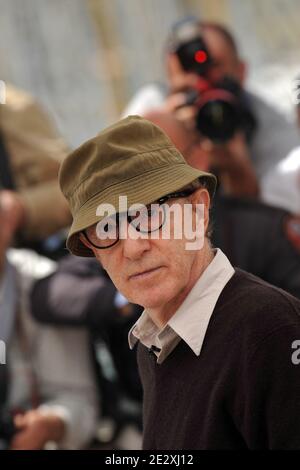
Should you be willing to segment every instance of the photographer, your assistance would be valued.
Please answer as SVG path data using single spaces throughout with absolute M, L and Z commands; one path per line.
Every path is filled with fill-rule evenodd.
M 175 25 L 168 40 L 166 54 L 166 62 L 169 93 L 153 85 L 142 89 L 127 107 L 124 114 L 144 114 L 151 109 L 159 107 L 165 111 L 173 112 L 190 127 L 197 129 L 202 139 L 202 147 L 207 156 L 210 168 L 219 174 L 225 168 L 227 172 L 244 177 L 246 171 L 249 177 L 249 185 L 242 185 L 238 190 L 228 191 L 231 195 L 258 197 L 258 186 L 253 179 L 256 174 L 259 186 L 263 184 L 265 174 L 294 147 L 298 145 L 300 140 L 296 129 L 285 120 L 285 118 L 255 95 L 245 90 L 246 66 L 240 57 L 234 38 L 226 28 L 216 23 L 200 22 L 190 17 Z
M 6 364 L 0 364 L 0 448 L 21 449 L 42 449 L 50 442 L 62 448 L 79 448 L 87 444 L 94 434 L 98 404 L 96 395 L 93 372 L 90 362 L 87 333 L 81 329 L 74 331 L 67 329 L 58 330 L 50 327 L 42 327 L 32 320 L 29 309 L 29 292 L 35 279 L 46 275 L 55 268 L 55 263 L 26 250 L 8 250 L 15 229 L 10 220 L 10 212 L 6 206 L 2 204 L 0 215 L 1 224 L 0 237 L 0 338 L 6 346 Z

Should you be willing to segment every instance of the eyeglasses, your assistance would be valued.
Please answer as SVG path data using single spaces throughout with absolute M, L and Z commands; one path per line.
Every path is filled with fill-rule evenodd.
M 172 193 L 161 198 L 155 202 L 137 209 L 123 213 L 119 213 L 105 218 L 81 232 L 90 245 L 98 249 L 105 249 L 114 246 L 119 240 L 122 223 L 126 222 L 133 227 L 137 232 L 144 233 L 151 233 L 161 229 L 166 219 L 166 208 L 165 203 L 171 199 L 187 197 L 193 193 L 195 189 L 188 190 Z

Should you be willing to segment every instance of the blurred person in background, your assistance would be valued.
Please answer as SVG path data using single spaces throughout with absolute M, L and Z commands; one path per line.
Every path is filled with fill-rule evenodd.
M 287 291 L 300 299 L 300 219 L 284 210 L 264 204 L 259 201 L 235 197 L 239 192 L 234 190 L 235 186 L 244 185 L 241 171 L 240 176 L 230 173 L 226 167 L 219 173 L 219 177 L 224 183 L 224 187 L 229 189 L 227 193 L 216 193 L 212 210 L 213 231 L 211 236 L 214 246 L 220 247 L 228 257 L 232 264 L 261 278 L 270 283 Z M 206 152 L 203 151 L 198 133 L 188 128 L 172 114 L 158 111 L 147 112 L 145 118 L 157 125 L 165 132 L 185 158 L 188 164 L 200 170 L 207 171 L 211 170 Z
M 39 105 L 26 93 L 6 83 L 6 103 L 0 105 L 0 201 L 11 208 L 11 223 L 17 237 L 18 245 L 25 246 L 42 247 L 42 242 L 50 236 L 67 227 L 70 222 L 70 213 L 58 186 L 57 177 L 60 164 L 68 152 L 67 146 L 57 133 L 48 117 Z
M 141 312 L 141 308 L 130 303 L 118 292 L 105 271 L 94 258 L 78 258 L 70 254 L 58 262 L 55 271 L 35 282 L 31 295 L 31 311 L 36 321 L 44 325 L 51 325 L 59 328 L 70 327 L 74 329 L 83 328 L 88 329 L 98 383 L 98 392 L 101 399 L 101 415 L 99 419 L 97 436 L 98 444 L 104 444 L 104 439 L 102 431 L 104 423 L 108 420 L 111 424 L 111 431 L 105 438 L 105 442 L 115 446 L 120 445 L 126 448 L 130 445 L 140 449 L 142 390 L 137 368 L 136 356 L 129 351 L 127 338 L 128 332 L 137 319 Z M 129 444 L 127 437 L 128 425 L 136 439 Z
M 261 196 L 264 201 L 268 203 L 282 208 L 300 216 L 300 145 L 290 152 L 280 161 L 269 170 L 264 178 L 264 183 L 261 189 Z M 294 99 L 296 106 L 297 122 L 300 129 L 300 79 L 298 76 L 295 80 L 295 85 L 294 90 L 295 95 Z M 300 218 L 298 218 L 298 233 L 300 233 Z
M 59 329 L 39 325 L 31 316 L 30 310 L 29 293 L 35 281 L 39 278 L 47 275 L 55 269 L 55 263 L 28 250 L 8 249 L 15 231 L 11 219 L 11 212 L 2 204 L 0 211 L 0 339 L 6 346 L 6 359 L 4 364 L 0 364 L 0 448 L 40 450 L 50 443 L 60 448 L 79 448 L 88 444 L 94 435 L 98 406 L 94 376 L 89 354 L 88 333 L 82 329 L 74 330 L 69 328 Z
M 202 147 L 213 163 L 213 171 L 218 174 L 220 167 L 227 165 L 231 172 L 237 172 L 242 166 L 249 169 L 252 165 L 258 181 L 258 185 L 252 185 L 253 178 L 249 179 L 249 183 L 239 187 L 239 196 L 259 197 L 259 188 L 264 185 L 264 178 L 271 168 L 300 143 L 299 131 L 275 109 L 254 94 L 246 90 L 245 85 L 247 66 L 240 56 L 236 42 L 230 31 L 221 24 L 195 20 L 195 18 L 188 18 L 174 25 L 167 43 L 165 58 L 167 73 L 168 89 L 161 88 L 156 85 L 149 85 L 140 90 L 126 108 L 124 115 L 135 114 L 143 115 L 151 109 L 160 107 L 167 111 L 172 111 L 189 126 L 197 129 L 202 138 Z

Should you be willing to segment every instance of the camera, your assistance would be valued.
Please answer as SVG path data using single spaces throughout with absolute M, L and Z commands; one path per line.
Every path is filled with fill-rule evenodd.
M 216 83 L 212 83 L 208 78 L 210 68 L 213 66 L 213 61 L 204 40 L 201 35 L 201 27 L 197 20 L 190 18 L 176 24 L 173 28 L 169 44 L 169 48 L 176 54 L 183 69 L 187 72 L 192 72 L 198 75 L 199 79 L 194 89 L 186 92 L 186 103 L 182 106 L 195 105 L 197 109 L 195 121 L 196 129 L 204 136 L 216 143 L 223 143 L 231 139 L 238 130 L 242 130 L 249 142 L 256 127 L 256 120 L 250 108 L 246 95 L 236 80 L 229 76 Z
M 176 49 L 176 53 L 182 66 L 185 71 L 190 71 L 195 73 L 201 76 L 205 76 L 208 70 L 212 63 L 210 56 L 204 41 L 201 37 L 197 37 L 186 43 L 180 44 Z
M 220 82 L 213 84 L 199 77 L 196 88 L 186 93 L 186 101 L 184 106 L 189 105 L 195 105 L 197 109 L 195 120 L 196 129 L 204 136 L 216 143 L 223 143 L 231 139 L 238 130 L 242 130 L 249 143 L 256 127 L 256 120 L 247 102 L 246 97 L 238 83 L 229 77 L 226 77 Z

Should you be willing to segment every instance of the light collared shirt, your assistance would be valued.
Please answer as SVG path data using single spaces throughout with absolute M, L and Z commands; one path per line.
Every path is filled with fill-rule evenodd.
M 190 292 L 181 305 L 167 323 L 163 329 L 159 329 L 145 309 L 138 321 L 134 324 L 129 333 L 129 345 L 132 350 L 138 340 L 157 355 L 157 363 L 161 364 L 174 349 L 181 340 L 184 340 L 196 355 L 199 356 L 208 326 L 211 317 L 218 299 L 223 289 L 234 274 L 234 269 L 226 256 L 220 249 L 216 249 L 214 258 L 202 274 Z

